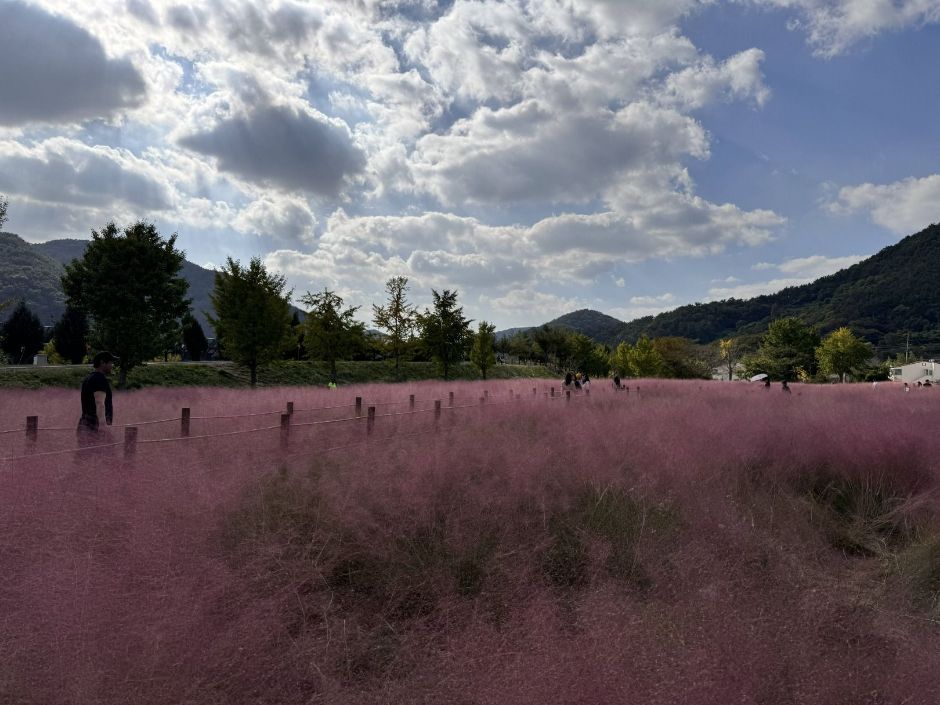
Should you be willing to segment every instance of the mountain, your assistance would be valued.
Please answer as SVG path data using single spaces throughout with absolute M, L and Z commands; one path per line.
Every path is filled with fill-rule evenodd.
M 614 341 L 625 324 L 620 320 L 600 312 L 588 309 L 582 309 L 564 315 L 547 323 L 548 326 L 566 328 L 582 333 L 600 342 Z
M 940 355 L 940 225 L 935 224 L 850 267 L 805 285 L 783 289 L 779 292 L 746 300 L 733 299 L 703 304 L 693 304 L 654 316 L 634 320 L 624 325 L 613 342 L 624 340 L 633 343 L 641 336 L 683 336 L 705 344 L 725 337 L 760 333 L 776 318 L 793 315 L 818 328 L 824 334 L 845 325 L 874 344 L 879 354 L 885 356 L 904 351 L 909 334 L 912 351 L 927 358 Z
M 60 279 L 66 263 L 83 255 L 89 240 L 63 239 L 34 244 L 28 243 L 17 235 L 10 233 L 0 233 L 0 301 L 24 299 L 29 307 L 37 314 L 43 324 L 52 324 L 60 317 L 65 307 L 65 298 L 61 288 Z M 215 333 L 204 314 L 212 309 L 210 294 L 214 287 L 214 271 L 205 269 L 185 260 L 180 272 L 189 283 L 188 297 L 192 299 L 193 312 L 209 338 Z

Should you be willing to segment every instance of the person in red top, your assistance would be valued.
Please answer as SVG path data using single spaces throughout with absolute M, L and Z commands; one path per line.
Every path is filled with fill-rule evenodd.
M 111 374 L 114 363 L 119 360 L 108 351 L 101 351 L 94 356 L 93 361 L 94 370 L 83 381 L 81 387 L 81 405 L 82 413 L 76 430 L 80 441 L 86 443 L 100 442 L 102 433 L 101 424 L 102 420 L 107 426 L 112 425 L 113 417 L 112 390 L 107 376 Z

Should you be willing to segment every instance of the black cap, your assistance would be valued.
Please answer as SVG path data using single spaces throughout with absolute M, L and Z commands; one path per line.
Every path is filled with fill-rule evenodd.
M 93 361 L 93 367 L 98 368 L 102 363 L 111 362 L 118 362 L 119 358 L 115 356 L 111 353 L 107 351 L 100 351 L 94 356 Z

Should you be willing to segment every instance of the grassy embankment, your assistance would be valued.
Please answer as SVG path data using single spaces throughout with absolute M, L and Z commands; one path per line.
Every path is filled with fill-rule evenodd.
M 236 365 L 206 365 L 179 363 L 145 365 L 132 370 L 128 377 L 128 388 L 165 387 L 248 387 L 248 368 Z M 264 386 L 285 386 L 326 385 L 329 380 L 329 369 L 326 363 L 307 361 L 278 361 L 258 369 L 258 384 Z M 91 368 L 61 367 L 44 367 L 31 369 L 0 370 L 0 388 L 76 387 Z M 391 383 L 396 381 L 393 363 L 385 361 L 369 362 L 349 362 L 337 362 L 338 381 L 340 385 L 379 383 Z M 488 371 L 488 379 L 551 378 L 557 376 L 550 369 L 539 366 L 499 365 Z M 402 382 L 411 382 L 439 379 L 441 374 L 436 366 L 429 362 L 407 362 L 402 365 Z M 451 373 L 452 378 L 458 380 L 480 380 L 479 371 L 469 363 L 453 366 Z

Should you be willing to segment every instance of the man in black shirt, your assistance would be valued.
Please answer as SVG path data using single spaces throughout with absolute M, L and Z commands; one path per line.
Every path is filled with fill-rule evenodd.
M 112 392 L 107 376 L 111 373 L 114 364 L 118 359 L 109 352 L 103 351 L 94 356 L 93 361 L 94 371 L 83 380 L 81 387 L 81 401 L 82 413 L 77 430 L 80 441 L 94 442 L 100 438 L 100 423 L 103 419 L 108 426 L 112 425 L 113 417 Z

